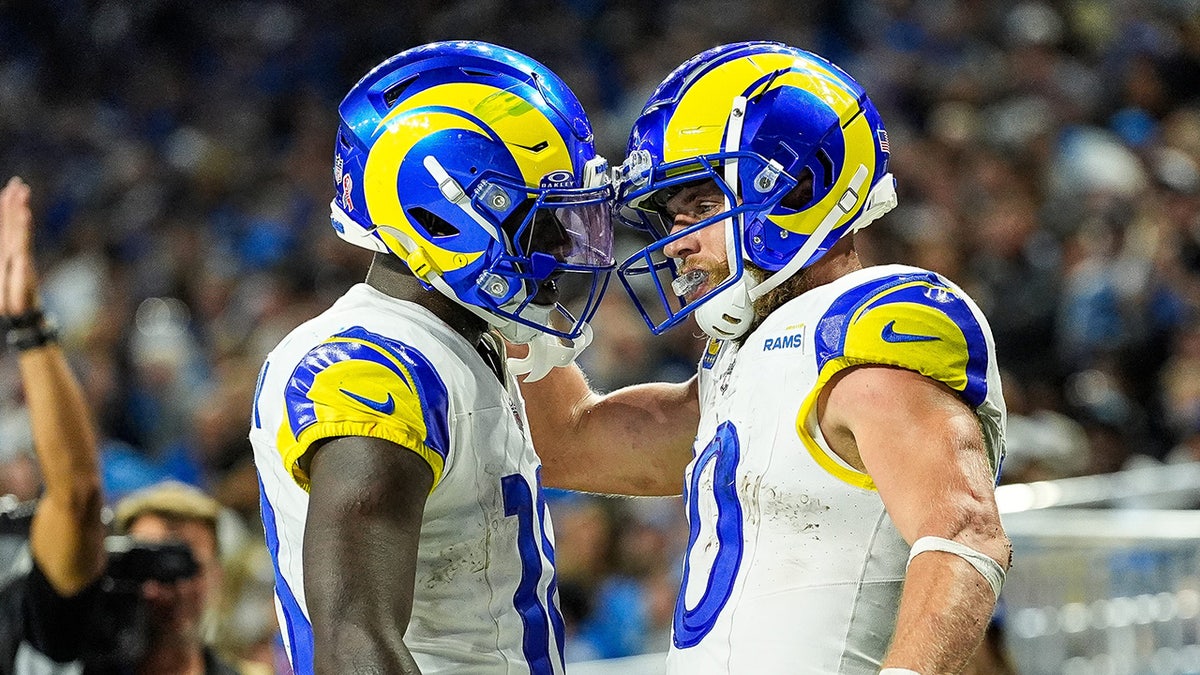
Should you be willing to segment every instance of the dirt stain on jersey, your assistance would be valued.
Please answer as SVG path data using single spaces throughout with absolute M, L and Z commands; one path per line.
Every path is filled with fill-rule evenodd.
M 761 489 L 761 498 L 756 500 L 764 521 L 773 521 L 792 530 L 817 535 L 824 516 L 831 508 L 818 498 L 802 493 L 790 493 L 773 486 L 766 486 Z

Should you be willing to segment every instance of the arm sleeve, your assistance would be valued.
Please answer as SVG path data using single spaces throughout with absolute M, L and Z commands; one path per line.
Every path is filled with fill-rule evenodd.
M 284 390 L 285 416 L 278 434 L 278 446 L 287 469 L 299 486 L 307 490 L 310 481 L 301 460 L 316 441 L 339 436 L 362 436 L 384 439 L 411 450 L 427 461 L 433 471 L 435 488 L 440 480 L 449 457 L 449 398 L 445 384 L 429 360 L 411 346 L 356 327 L 335 335 L 308 352 L 295 368 Z

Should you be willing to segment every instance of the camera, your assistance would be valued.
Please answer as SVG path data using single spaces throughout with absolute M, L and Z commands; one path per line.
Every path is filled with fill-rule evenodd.
M 84 661 L 90 665 L 119 668 L 140 660 L 149 642 L 151 627 L 147 610 L 141 594 L 142 583 L 153 581 L 169 584 L 194 577 L 199 571 L 199 567 L 189 547 L 181 543 L 147 544 L 122 536 L 109 536 L 105 541 L 108 560 L 104 575 L 101 580 L 99 601 L 93 606 L 94 615 L 88 623 L 96 628 L 85 638 Z
M 127 537 L 106 537 L 105 546 L 108 556 L 104 583 L 110 590 L 131 585 L 135 590 L 144 582 L 153 580 L 164 583 L 170 583 L 193 577 L 200 571 L 188 545 L 180 543 L 170 543 L 152 544 L 136 542 Z

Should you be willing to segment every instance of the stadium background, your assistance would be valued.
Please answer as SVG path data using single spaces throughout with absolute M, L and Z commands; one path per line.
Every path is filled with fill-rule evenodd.
M 289 2 L 150 0 L 0 0 L 0 172 L 23 175 L 33 187 L 46 303 L 61 320 L 65 344 L 100 419 L 108 500 L 168 475 L 204 486 L 229 507 L 229 574 L 218 639 L 227 651 L 245 659 L 279 663 L 246 422 L 256 372 L 266 352 L 290 328 L 321 310 L 364 274 L 369 255 L 340 242 L 329 227 L 330 161 L 339 98 L 370 66 L 405 48 L 437 39 L 476 38 L 517 48 L 548 64 L 574 88 L 591 114 L 602 154 L 619 163 L 629 125 L 655 84 L 682 60 L 716 43 L 773 38 L 820 52 L 862 81 L 888 124 L 901 206 L 862 236 L 866 256 L 876 262 L 902 261 L 936 270 L 964 285 L 993 321 L 1011 418 L 1005 482 L 1077 476 L 1200 457 L 1200 0 L 1069 0 L 1009 4 L 970 0 L 889 0 L 807 3 L 778 0 L 537 0 Z M 571 661 L 660 651 L 666 647 L 685 531 L 678 500 L 620 501 L 557 493 L 552 500 Z M 682 380 L 692 373 L 700 344 L 691 325 L 654 340 L 616 285 L 597 316 L 597 341 L 581 359 L 596 386 L 605 389 L 654 378 Z M 32 498 L 38 483 L 14 359 L 0 360 L 0 493 Z M 628 234 L 618 248 L 630 252 L 637 241 Z

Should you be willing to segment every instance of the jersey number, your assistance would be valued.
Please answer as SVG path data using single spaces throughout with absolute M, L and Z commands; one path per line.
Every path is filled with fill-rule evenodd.
M 689 537 L 682 582 L 674 613 L 673 632 L 674 645 L 681 649 L 695 646 L 711 631 L 720 612 L 730 598 L 743 553 L 742 510 L 737 497 L 736 472 L 739 455 L 739 446 L 736 429 L 729 421 L 718 426 L 714 437 L 695 461 L 689 482 L 685 486 L 685 501 L 688 509 Z M 708 465 L 714 461 L 712 481 L 717 517 L 715 529 L 718 548 L 712 563 L 704 593 L 694 607 L 688 609 L 685 597 L 691 571 L 691 556 L 700 533 L 699 492 L 701 478 Z
M 518 518 L 518 546 L 522 567 L 521 578 L 513 600 L 524 625 L 523 652 L 533 675 L 554 673 L 550 652 L 550 630 L 553 626 L 558 649 L 558 663 L 563 664 L 564 623 L 556 603 L 557 589 L 555 580 L 551 576 L 546 603 L 539 595 L 539 584 L 542 577 L 542 554 L 553 566 L 554 550 L 545 529 L 547 518 L 545 502 L 542 496 L 539 467 L 537 471 L 536 500 L 527 480 L 520 473 L 501 477 L 505 516 Z

